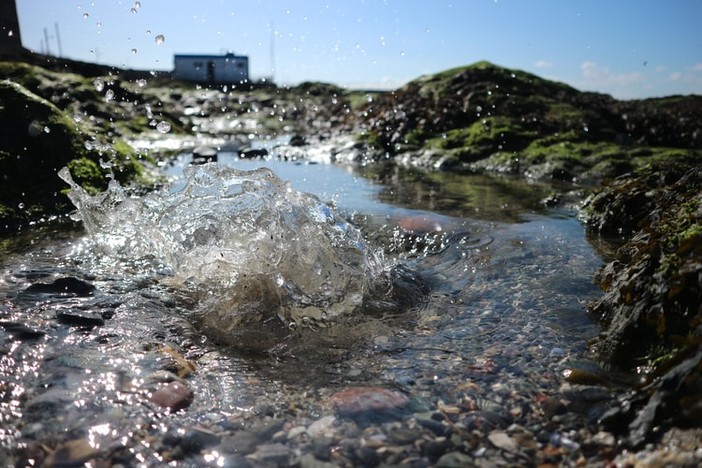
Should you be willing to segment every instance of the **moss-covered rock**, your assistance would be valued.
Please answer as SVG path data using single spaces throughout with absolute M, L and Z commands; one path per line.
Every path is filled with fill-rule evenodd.
M 86 152 L 82 145 L 74 122 L 54 105 L 18 84 L 5 79 L 0 84 L 0 120 L 4 124 L 0 128 L 0 172 L 2 179 L 0 186 L 0 204 L 4 205 L 0 218 L 0 227 L 6 224 L 14 224 L 21 220 L 27 220 L 38 214 L 45 213 L 53 213 L 65 209 L 67 201 L 59 193 L 63 185 L 55 173 L 74 158 L 84 156 Z
M 635 175 L 618 179 L 588 199 L 583 211 L 591 235 L 622 236 L 626 241 L 617 251 L 615 257 L 598 272 L 596 279 L 604 291 L 604 295 L 590 306 L 591 313 L 603 326 L 603 330 L 593 347 L 605 367 L 637 372 L 646 377 L 646 384 L 637 394 L 627 411 L 617 411 L 617 420 L 623 421 L 635 444 L 640 443 L 653 434 L 652 428 L 661 425 L 698 424 L 702 414 L 702 406 L 699 396 L 702 389 L 702 166 L 652 165 Z M 641 407 L 645 416 L 636 416 Z
M 123 182 L 133 181 L 142 175 L 142 167 L 134 150 L 125 143 L 117 141 L 113 144 L 86 144 L 85 133 L 65 111 L 16 82 L 4 79 L 0 84 L 0 120 L 3 124 L 0 128 L 0 218 L 0 231 L 49 215 L 64 213 L 70 206 L 62 192 L 66 187 L 56 174 L 61 167 L 67 166 L 76 174 L 76 178 L 89 189 L 96 190 L 104 188 L 108 170 L 99 165 L 100 158 L 111 163 L 116 177 Z M 19 69 L 24 70 L 25 66 L 20 64 Z
M 595 182 L 614 177 L 652 162 L 663 160 L 699 164 L 702 160 L 702 135 L 697 126 L 702 117 L 702 96 L 692 96 L 634 101 L 618 101 L 607 95 L 579 91 L 564 84 L 543 79 L 535 75 L 494 65 L 488 62 L 478 63 L 422 77 L 395 91 L 378 95 L 349 114 L 343 128 L 357 132 L 363 141 L 375 147 L 378 159 L 396 155 L 415 164 L 452 169 L 481 170 L 516 173 L 539 179 L 546 178 Z M 436 163 L 445 160 L 452 161 L 448 166 Z

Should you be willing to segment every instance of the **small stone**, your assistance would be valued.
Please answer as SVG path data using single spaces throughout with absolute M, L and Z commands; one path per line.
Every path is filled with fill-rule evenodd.
M 608 432 L 600 431 L 592 437 L 592 441 L 597 444 L 607 446 L 614 446 L 616 441 L 614 435 Z
M 309 425 L 306 430 L 310 437 L 317 437 L 323 435 L 327 432 L 331 431 L 332 426 L 336 419 L 334 416 L 325 416 Z
M 63 310 L 57 311 L 56 316 L 58 322 L 65 325 L 83 327 L 90 327 L 103 326 L 105 322 L 104 318 L 100 315 L 95 314 L 91 312 L 78 309 L 67 309 Z
M 85 297 L 93 295 L 96 289 L 94 285 L 73 277 L 65 277 L 57 279 L 51 283 L 36 283 L 31 285 L 25 289 L 25 293 L 57 295 L 63 297 Z
M 438 468 L 460 468 L 465 467 L 476 466 L 475 462 L 474 462 L 472 457 L 463 453 L 454 451 L 447 453 L 440 457 L 435 466 Z
M 151 396 L 150 400 L 157 405 L 169 409 L 174 412 L 185 408 L 191 404 L 193 399 L 193 392 L 185 383 L 178 381 L 173 381 L 155 391 Z
M 43 331 L 34 329 L 27 326 L 21 323 L 17 322 L 4 321 L 0 321 L 0 328 L 2 328 L 15 339 L 22 341 L 30 340 L 39 338 L 45 335 Z
M 347 416 L 371 412 L 383 412 L 404 407 L 410 401 L 405 395 L 399 392 L 379 387 L 350 387 L 335 393 L 330 400 L 331 405 L 339 414 Z
M 220 436 L 209 430 L 201 428 L 187 430 L 180 444 L 183 450 L 187 453 L 199 453 L 204 449 L 218 444 L 220 441 Z
M 519 453 L 519 448 L 515 441 L 507 434 L 503 432 L 494 432 L 488 435 L 489 441 L 496 447 L 511 453 Z
M 336 468 L 339 466 L 337 464 L 322 461 L 317 459 L 311 454 L 306 454 L 298 458 L 298 461 L 300 468 Z
M 291 453 L 290 448 L 280 443 L 274 443 L 272 444 L 265 444 L 258 446 L 257 450 L 249 457 L 264 464 L 271 464 L 279 466 L 287 466 L 289 465 Z
M 45 466 L 80 466 L 97 454 L 97 450 L 91 446 L 87 440 L 83 439 L 70 440 L 58 446 L 45 461 Z

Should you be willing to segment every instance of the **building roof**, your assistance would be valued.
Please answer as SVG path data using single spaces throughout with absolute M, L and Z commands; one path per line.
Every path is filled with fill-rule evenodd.
M 237 55 L 233 53 L 228 53 L 224 54 L 175 54 L 174 58 L 202 59 L 247 59 L 248 61 L 248 56 L 242 55 Z

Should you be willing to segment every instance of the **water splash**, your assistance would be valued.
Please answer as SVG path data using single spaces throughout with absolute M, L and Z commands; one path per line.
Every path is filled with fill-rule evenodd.
M 105 192 L 91 196 L 73 181 L 67 167 L 58 173 L 71 187 L 69 195 L 99 254 L 118 263 L 147 266 L 153 270 L 167 273 L 172 284 L 178 284 L 193 292 L 198 326 L 218 341 L 247 348 L 268 349 L 292 329 L 320 327 L 341 316 L 349 315 L 360 309 L 371 292 L 389 295 L 396 274 L 391 274 L 374 251 L 367 246 L 360 232 L 314 196 L 296 191 L 267 168 L 243 171 L 211 164 L 187 168 L 184 180 L 165 190 L 142 197 L 130 197 L 116 181 L 111 180 Z

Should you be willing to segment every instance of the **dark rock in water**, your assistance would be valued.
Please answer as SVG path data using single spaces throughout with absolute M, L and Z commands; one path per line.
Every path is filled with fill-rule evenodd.
M 192 391 L 185 382 L 173 381 L 155 391 L 151 396 L 150 400 L 158 406 L 169 409 L 170 411 L 175 412 L 188 407 L 192 401 L 194 396 Z
M 45 335 L 45 332 L 31 328 L 23 324 L 18 322 L 4 321 L 0 321 L 0 327 L 4 329 L 5 331 L 16 339 L 24 341 L 26 340 L 30 340 L 39 338 Z
M 239 157 L 242 158 L 253 159 L 266 157 L 269 153 L 267 149 L 263 148 L 258 149 L 246 149 L 239 152 Z
M 307 142 L 304 136 L 300 135 L 293 135 L 290 140 L 289 145 L 295 147 L 306 146 Z
M 89 441 L 85 439 L 73 439 L 65 442 L 58 446 L 44 462 L 44 466 L 51 466 L 55 467 L 64 466 L 81 466 L 99 453 L 97 448 L 91 445 Z
M 202 164 L 212 162 L 216 162 L 218 158 L 218 154 L 216 149 L 209 146 L 205 146 L 201 145 L 194 148 L 193 153 L 193 163 L 198 164 Z
M 100 315 L 92 312 L 78 309 L 59 310 L 56 314 L 56 319 L 61 323 L 67 325 L 83 327 L 88 327 L 103 326 L 105 322 L 104 318 Z
M 95 286 L 82 280 L 72 277 L 64 277 L 57 279 L 51 283 L 36 283 L 29 286 L 23 293 L 36 294 L 42 294 L 57 295 L 63 297 L 87 297 L 93 295 L 96 290 Z
M 200 428 L 194 428 L 186 431 L 180 442 L 180 446 L 185 453 L 193 453 L 193 454 L 201 452 L 204 449 L 219 444 L 220 440 L 220 436 L 210 431 Z

